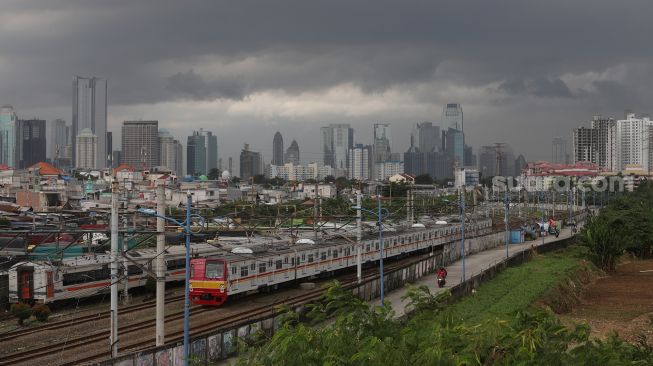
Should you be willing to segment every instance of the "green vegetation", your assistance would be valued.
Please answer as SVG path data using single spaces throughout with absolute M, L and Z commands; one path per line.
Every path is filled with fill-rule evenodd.
M 614 270 L 619 257 L 626 251 L 641 257 L 650 257 L 653 253 L 653 183 L 643 183 L 634 192 L 617 197 L 604 207 L 596 217 L 591 217 L 580 233 L 581 243 L 589 248 L 593 262 L 602 269 L 609 271 Z
M 557 283 L 571 275 L 580 265 L 579 259 L 586 251 L 582 248 L 574 247 L 568 249 L 534 257 L 529 261 L 519 266 L 507 268 L 490 281 L 483 284 L 471 295 L 465 297 L 448 309 L 449 315 L 454 319 L 471 324 L 495 318 L 504 318 L 512 316 L 520 311 L 528 310 L 532 304 L 540 298 Z
M 17 318 L 18 325 L 23 325 L 25 320 L 31 317 L 32 313 L 32 308 L 28 305 L 24 303 L 16 303 L 11 305 L 10 311 L 13 316 Z
M 50 316 L 51 312 L 48 306 L 43 304 L 36 304 L 32 309 L 32 313 L 37 320 L 41 322 L 46 322 Z
M 285 313 L 282 327 L 273 337 L 260 345 L 247 347 L 238 361 L 239 365 L 521 365 L 647 365 L 653 363 L 653 347 L 643 343 L 635 345 L 623 342 L 615 335 L 604 341 L 590 339 L 588 326 L 565 327 L 552 313 L 535 308 L 533 304 L 557 283 L 574 276 L 574 270 L 582 266 L 582 247 L 536 257 L 519 268 L 511 268 L 480 288 L 476 293 L 448 307 L 449 292 L 430 294 L 425 287 L 410 288 L 405 297 L 409 302 L 409 317 L 404 319 L 396 319 L 390 306 L 372 307 L 344 290 L 336 283 L 332 284 L 321 302 L 310 308 L 307 323 L 299 322 L 297 314 L 291 311 Z

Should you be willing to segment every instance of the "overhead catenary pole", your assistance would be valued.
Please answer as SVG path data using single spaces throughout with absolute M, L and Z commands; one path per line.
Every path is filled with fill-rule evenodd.
M 506 258 L 510 257 L 509 256 L 509 240 L 510 237 L 509 218 L 510 198 L 508 193 L 508 189 L 506 186 L 505 198 L 504 202 L 505 208 L 504 216 L 505 224 L 506 238 L 505 236 L 506 250 Z
M 166 269 L 165 258 L 165 222 L 164 218 L 165 212 L 165 193 L 163 184 L 159 184 L 156 191 L 157 205 L 157 246 L 156 269 L 156 346 L 162 346 L 165 342 L 165 273 Z
M 378 222 L 379 238 L 380 260 L 380 294 L 381 306 L 384 306 L 384 274 L 383 261 L 384 253 L 383 234 L 382 221 L 381 198 L 381 193 L 379 190 L 378 199 Z
M 190 354 L 189 349 L 189 324 L 190 302 L 189 298 L 190 272 L 190 252 L 191 220 L 191 213 L 192 197 L 190 191 L 187 194 L 185 232 L 186 236 L 185 245 L 185 288 L 184 311 L 183 337 L 184 343 L 184 365 L 188 366 Z
M 362 220 L 361 199 L 361 194 L 360 189 L 357 193 L 357 212 L 356 225 L 357 223 L 356 251 L 357 275 L 358 283 L 360 283 L 362 279 L 362 266 L 361 249 L 362 229 L 362 225 L 361 218 Z
M 460 199 L 461 225 L 461 246 L 462 268 L 462 282 L 466 281 L 465 280 L 465 189 L 463 185 L 460 192 Z
M 111 317 L 110 348 L 112 357 L 117 357 L 119 348 L 118 327 L 118 256 L 119 252 L 118 223 L 118 184 L 115 178 L 112 183 L 111 204 L 111 216 L 110 229 L 111 237 L 110 241 L 111 245 L 110 256 L 111 261 L 110 266 L 111 276 L 110 297 Z

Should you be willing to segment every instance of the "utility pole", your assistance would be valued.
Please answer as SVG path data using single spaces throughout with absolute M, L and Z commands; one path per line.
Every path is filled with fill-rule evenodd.
M 510 200 L 508 192 L 508 187 L 506 187 L 504 205 L 505 203 L 505 209 L 504 216 L 505 224 L 506 236 L 505 240 L 506 244 L 506 258 L 510 257 L 509 256 L 509 240 L 510 236 L 509 219 L 509 214 Z
M 362 218 L 361 194 L 360 189 L 357 193 L 357 216 L 356 220 L 357 228 L 356 246 L 357 266 L 357 275 L 358 283 L 360 283 L 362 279 L 362 265 L 361 250 L 362 228 L 361 218 Z
M 159 184 L 156 191 L 157 205 L 157 246 L 156 269 L 156 346 L 162 346 L 165 342 L 165 272 L 166 268 L 165 259 L 165 221 L 163 217 L 165 216 L 165 193 L 163 184 Z
M 463 186 L 460 192 L 460 201 L 461 223 L 461 244 L 462 266 L 462 282 L 466 281 L 465 280 L 465 187 Z
M 318 197 L 318 184 L 316 181 L 315 186 L 315 188 L 313 214 L 313 228 L 315 240 L 317 240 L 318 236 L 317 231 L 317 225 L 318 211 L 317 207 Z
M 110 341 L 111 357 L 118 357 L 119 340 L 118 335 L 118 256 L 119 252 L 118 243 L 118 201 L 118 184 L 114 177 L 112 184 L 111 203 L 111 237 L 110 241 L 111 245 L 110 257 L 111 261 L 110 265 L 111 275 L 110 297 L 111 315 L 111 332 Z

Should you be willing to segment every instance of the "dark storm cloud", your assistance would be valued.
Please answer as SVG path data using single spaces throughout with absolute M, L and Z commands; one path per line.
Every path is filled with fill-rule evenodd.
M 439 106 L 454 98 L 466 107 L 466 118 L 474 119 L 470 110 L 483 116 L 484 124 L 465 123 L 477 129 L 470 133 L 490 139 L 501 132 L 501 123 L 514 114 L 520 121 L 525 110 L 530 114 L 528 123 L 551 122 L 553 110 L 569 112 L 568 120 L 560 123 L 579 123 L 579 116 L 614 113 L 624 108 L 648 108 L 644 102 L 653 100 L 649 19 L 653 11 L 653 2 L 641 0 L 617 2 L 611 0 L 489 1 L 401 1 L 379 0 L 356 1 L 340 0 L 319 1 L 291 0 L 263 1 L 158 1 L 16 0 L 3 2 L 0 22 L 0 103 L 12 103 L 22 110 L 70 107 L 72 75 L 95 75 L 109 79 L 111 108 L 164 102 L 198 100 L 244 101 L 259 92 L 272 91 L 293 95 L 324 91 L 341 84 L 351 84 L 373 96 L 393 88 L 415 94 L 411 97 L 419 102 L 430 100 Z M 493 117 L 481 109 L 500 94 L 500 112 Z M 406 120 L 434 119 L 419 113 L 401 110 Z M 555 119 L 565 120 L 561 113 Z

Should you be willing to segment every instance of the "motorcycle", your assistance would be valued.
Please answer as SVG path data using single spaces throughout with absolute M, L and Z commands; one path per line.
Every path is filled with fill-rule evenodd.
M 446 282 L 445 278 L 444 277 L 438 276 L 437 280 L 439 288 L 443 288 L 445 286 Z

